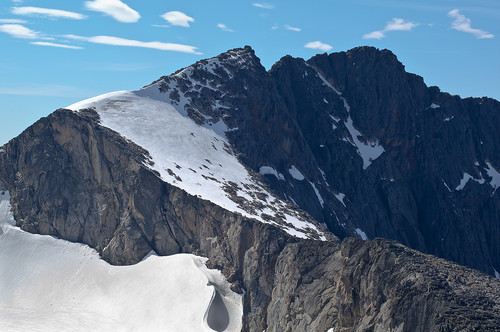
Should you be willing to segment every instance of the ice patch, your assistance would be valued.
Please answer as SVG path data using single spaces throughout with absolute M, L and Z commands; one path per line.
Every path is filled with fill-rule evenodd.
M 360 229 L 361 228 L 356 228 L 355 231 L 361 238 L 363 240 L 368 240 L 368 238 L 365 232 Z
M 275 169 L 269 166 L 261 166 L 259 170 L 259 173 L 262 175 L 273 175 L 278 179 L 284 181 L 285 179 L 283 175 L 275 170 Z
M 345 194 L 341 193 L 337 193 L 339 194 L 334 194 L 334 195 L 338 201 L 339 200 L 346 208 L 346 204 L 344 202 Z
M 45 236 L 28 233 L 12 225 L 14 221 L 6 195 L 0 195 L 0 225 L 3 232 L 0 236 L 0 330 L 5 331 L 106 331 L 157 330 L 180 331 L 212 331 L 204 318 L 213 304 L 214 291 L 218 290 L 228 314 L 226 331 L 240 331 L 242 326 L 242 296 L 231 291 L 229 284 L 218 270 L 209 270 L 205 264 L 208 259 L 188 254 L 181 254 L 164 257 L 151 255 L 137 264 L 128 266 L 113 266 L 102 260 L 97 252 L 88 246 Z
M 453 117 L 455 116 L 450 116 L 452 117 L 446 117 L 443 121 L 447 122 L 455 118 Z
M 295 179 L 301 181 L 305 179 L 305 178 L 301 172 L 293 165 L 292 165 L 289 170 L 289 174 Z
M 308 181 L 311 185 L 317 197 L 317 198 L 321 205 L 321 207 L 324 207 L 324 201 L 321 196 L 318 190 L 314 184 L 310 181 Z
M 440 105 L 438 105 L 434 103 L 433 103 L 428 107 L 434 109 L 440 108 Z

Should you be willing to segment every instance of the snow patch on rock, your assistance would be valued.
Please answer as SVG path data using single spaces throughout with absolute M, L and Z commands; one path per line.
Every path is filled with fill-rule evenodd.
M 316 195 L 318 200 L 321 205 L 321 207 L 324 207 L 324 201 L 320 194 L 319 190 L 316 188 L 315 184 L 310 181 L 308 181 L 312 187 Z
M 464 172 L 462 179 L 461 178 L 459 185 L 454 189 L 457 191 L 463 190 L 466 184 L 471 180 L 478 182 L 480 184 L 484 184 L 485 182 L 485 181 L 482 177 L 478 179 L 476 179 L 466 172 Z
M 301 172 L 294 166 L 296 165 L 292 165 L 289 170 L 289 174 L 295 179 L 301 181 L 305 179 L 305 178 Z
M 489 161 L 485 161 L 488 167 L 489 168 L 485 169 L 489 177 L 491 177 L 491 181 L 489 183 L 492 188 L 494 188 L 494 190 L 493 195 L 500 186 L 500 174 L 493 166 Z
M 346 204 L 344 202 L 345 194 L 343 193 L 337 193 L 339 194 L 334 194 L 334 195 L 338 201 L 340 201 L 346 208 Z
M 261 166 L 259 169 L 259 173 L 262 175 L 273 175 L 279 180 L 280 180 L 284 181 L 285 179 L 283 175 L 275 170 L 275 169 L 269 166 Z
M 356 228 L 355 230 L 356 234 L 358 234 L 362 240 L 368 240 L 368 238 L 365 232 L 360 229 L 361 228 Z

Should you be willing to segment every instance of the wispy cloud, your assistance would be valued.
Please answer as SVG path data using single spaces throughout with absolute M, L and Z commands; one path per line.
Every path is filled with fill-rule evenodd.
M 85 1 L 85 7 L 90 10 L 100 12 L 112 17 L 116 20 L 123 23 L 134 23 L 138 21 L 141 17 L 139 13 L 121 1 L 119 0 L 95 0 L 91 1 Z
M 74 49 L 84 49 L 81 47 L 76 46 L 61 44 L 48 42 L 44 42 L 38 41 L 36 42 L 31 42 L 31 44 L 41 46 L 46 46 L 59 48 Z
M 88 42 L 92 43 L 119 46 L 137 47 L 154 49 L 166 51 L 174 51 L 195 54 L 203 54 L 195 50 L 199 48 L 192 46 L 187 45 L 172 43 L 168 43 L 160 42 L 156 41 L 148 42 L 126 39 L 118 37 L 108 36 L 98 36 L 86 37 L 74 35 L 65 35 L 64 37 L 75 40 L 79 40 Z
M 324 43 L 320 41 L 312 41 L 314 42 L 309 42 L 304 45 L 305 48 L 315 49 L 317 50 L 326 51 L 324 52 L 331 50 L 333 47 L 331 45 Z
M 285 29 L 292 31 L 299 32 L 303 30 L 297 27 L 293 27 L 289 25 L 284 25 Z
M 278 24 L 274 24 L 271 28 L 271 30 L 275 30 L 279 29 L 279 25 Z
M 234 30 L 227 27 L 226 24 L 220 23 L 218 23 L 217 26 L 219 28 L 222 30 L 229 32 L 234 32 Z
M 387 32 L 392 31 L 410 31 L 415 27 L 419 25 L 419 23 L 410 22 L 400 18 L 393 18 L 392 21 L 388 21 L 384 29 L 371 32 L 363 36 L 364 39 L 381 39 L 385 37 Z
M 151 26 L 161 28 L 170 28 L 170 26 L 168 25 L 158 25 L 154 24 Z
M 19 19 L 0 19 L 0 23 L 9 24 L 26 24 L 27 22 L 27 21 Z
M 87 18 L 85 17 L 87 16 L 77 13 L 63 10 L 35 7 L 12 7 L 12 14 L 23 15 L 34 15 L 45 16 L 53 18 L 60 18 L 80 20 Z
M 190 27 L 190 22 L 195 22 L 194 18 L 191 17 L 179 11 L 172 11 L 168 12 L 164 14 L 160 16 L 172 25 L 184 27 Z
M 272 4 L 268 3 L 252 3 L 252 6 L 259 7 L 257 8 L 269 9 L 273 9 L 276 7 Z
M 30 39 L 36 39 L 41 38 L 41 34 L 38 32 L 25 27 L 23 25 L 15 24 L 2 24 L 4 25 L 0 25 L 0 32 L 3 32 L 8 34 L 15 38 Z
M 458 9 L 454 9 L 447 13 L 449 17 L 454 18 L 454 20 L 451 25 L 452 28 L 458 31 L 464 32 L 472 34 L 477 38 L 482 39 L 489 38 L 493 38 L 494 35 L 485 31 L 480 29 L 476 29 L 471 27 L 471 20 L 463 15 L 460 14 Z
M 93 93 L 86 92 L 77 87 L 60 85 L 42 84 L 32 84 L 30 85 L 24 85 L 21 87 L 10 87 L 0 86 L 0 95 L 16 95 L 35 96 L 70 97 L 78 98 L 83 97 L 87 97 Z

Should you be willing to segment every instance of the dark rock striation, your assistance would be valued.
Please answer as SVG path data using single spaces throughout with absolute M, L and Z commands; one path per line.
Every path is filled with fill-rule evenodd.
M 226 133 L 241 162 L 262 175 L 262 179 L 277 195 L 309 213 L 309 217 L 325 223 L 334 234 L 328 242 L 296 238 L 275 227 L 229 211 L 167 183 L 151 170 L 148 151 L 100 124 L 97 111 L 90 109 L 77 112 L 61 109 L 34 124 L 0 150 L 0 189 L 9 190 L 15 218 L 19 226 L 30 232 L 51 235 L 92 246 L 111 264 L 134 264 L 153 249 L 159 254 L 191 253 L 207 257 L 210 267 L 221 269 L 234 290 L 244 294 L 244 331 L 341 331 L 360 330 L 383 331 L 429 331 L 496 330 L 500 319 L 500 281 L 476 271 L 406 247 L 437 255 L 491 274 L 499 268 L 500 204 L 491 170 L 500 165 L 494 142 L 500 141 L 498 126 L 499 102 L 487 98 L 462 100 L 426 86 L 420 77 L 407 73 L 392 53 L 364 47 L 341 53 L 319 55 L 307 61 L 286 56 L 267 73 L 252 50 L 246 46 L 203 61 L 156 82 L 145 89 L 157 89 L 175 103 L 185 96 L 188 116 L 201 125 L 222 120 L 231 130 Z M 383 237 L 401 242 L 378 238 L 368 242 L 348 237 L 365 235 L 370 238 Z M 263 171 L 263 165 L 275 170 L 276 174 Z M 462 187 L 465 172 L 471 177 Z

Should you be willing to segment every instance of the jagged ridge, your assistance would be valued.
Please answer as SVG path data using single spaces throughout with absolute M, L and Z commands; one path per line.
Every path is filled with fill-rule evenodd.
M 0 156 L 0 186 L 10 190 L 16 219 L 24 229 L 87 243 L 100 251 L 104 258 L 116 264 L 135 263 L 153 248 L 162 256 L 178 252 L 189 252 L 209 257 L 210 266 L 220 268 L 236 290 L 244 293 L 244 329 L 253 331 L 298 329 L 321 330 L 351 327 L 381 329 L 414 328 L 420 330 L 494 329 L 499 309 L 498 281 L 478 273 L 408 249 L 386 240 L 363 241 L 347 239 L 342 242 L 301 240 L 286 234 L 271 224 L 262 223 L 228 211 L 161 180 L 148 159 L 148 152 L 98 123 L 103 118 L 91 110 L 77 113 L 61 110 L 36 124 L 6 146 Z M 462 101 L 425 86 L 416 76 L 407 75 L 392 55 L 369 48 L 361 48 L 345 53 L 319 56 L 308 61 L 285 57 L 267 73 L 252 54 L 252 66 L 229 68 L 213 65 L 215 58 L 191 72 L 185 70 L 145 88 L 143 97 L 170 100 L 179 113 L 210 130 L 221 121 L 226 127 L 223 131 L 240 161 L 250 169 L 261 173 L 274 194 L 301 207 L 342 237 L 347 235 L 392 237 L 420 249 L 438 253 L 477 266 L 490 273 L 499 254 L 491 240 L 498 230 L 493 217 L 498 215 L 498 199 L 493 174 L 498 161 L 486 155 L 494 151 L 485 138 L 475 155 L 479 166 L 473 165 L 485 181 L 471 181 L 451 194 L 441 182 L 433 180 L 447 170 L 445 165 L 465 165 L 462 149 L 445 158 L 460 162 L 436 165 L 432 163 L 436 135 L 447 116 L 460 121 L 459 131 L 473 123 L 473 140 L 499 135 L 489 129 L 495 125 L 479 126 L 498 111 L 498 102 L 488 99 Z M 477 204 L 469 213 L 436 223 L 443 213 L 431 206 L 431 211 L 423 211 L 427 200 L 448 198 L 466 208 Z M 383 68 L 400 67 L 381 82 L 355 80 L 351 75 L 368 74 L 376 63 Z M 464 241 L 464 248 L 474 253 L 466 258 L 455 243 L 444 243 L 440 253 L 431 233 L 443 232 Z M 378 145 L 385 149 L 378 157 L 364 158 L 361 149 Z M 471 231 L 470 218 L 480 218 L 480 231 Z M 478 114 L 487 118 L 472 121 L 469 114 Z M 383 112 L 381 108 L 388 101 L 392 112 Z M 466 205 L 471 196 L 480 198 L 473 203 Z M 419 144 L 415 137 L 429 135 Z M 456 167 L 454 174 L 462 175 L 463 169 Z M 391 100 L 401 94 L 405 100 Z M 407 125 L 422 132 L 408 131 Z M 482 258 L 474 257 L 478 253 L 486 253 Z

